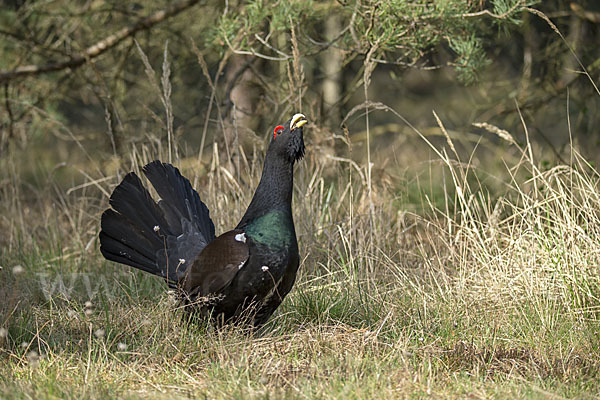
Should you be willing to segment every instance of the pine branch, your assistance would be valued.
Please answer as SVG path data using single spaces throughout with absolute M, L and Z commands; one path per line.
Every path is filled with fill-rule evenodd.
M 157 11 L 127 27 L 123 28 L 102 40 L 89 47 L 81 54 L 72 57 L 65 61 L 40 65 L 29 65 L 18 67 L 13 70 L 9 70 L 0 71 L 0 83 L 9 81 L 20 78 L 68 69 L 78 68 L 90 60 L 97 57 L 116 46 L 125 39 L 134 35 L 138 32 L 150 29 L 155 25 L 197 4 L 201 0 L 183 0 L 175 2 L 171 5 L 163 10 Z

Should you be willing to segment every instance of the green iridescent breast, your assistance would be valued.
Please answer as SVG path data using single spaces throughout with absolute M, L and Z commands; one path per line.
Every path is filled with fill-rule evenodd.
M 248 223 L 246 227 L 246 235 L 256 242 L 264 245 L 270 248 L 288 248 L 292 243 L 294 235 L 293 229 L 293 223 L 289 215 L 281 211 L 272 211 Z

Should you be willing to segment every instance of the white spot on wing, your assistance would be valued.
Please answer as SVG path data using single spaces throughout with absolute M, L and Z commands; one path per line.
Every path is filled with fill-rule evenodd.
M 246 242 L 246 238 L 245 233 L 235 234 L 235 240 L 241 242 L 245 243 Z
M 269 267 L 265 265 L 261 267 L 261 268 L 263 272 L 267 272 L 269 269 Z
M 244 266 L 245 262 L 244 260 L 243 262 L 241 262 L 238 266 L 238 270 L 239 270 Z
M 154 231 L 157 232 L 161 229 L 160 228 L 159 225 L 155 225 L 153 228 Z

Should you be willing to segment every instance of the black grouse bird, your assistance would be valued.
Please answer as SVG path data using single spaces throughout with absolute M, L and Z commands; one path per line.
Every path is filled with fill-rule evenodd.
M 134 172 L 127 174 L 111 195 L 110 206 L 101 217 L 100 250 L 106 259 L 131 266 L 164 278 L 169 286 L 177 290 L 187 307 L 218 322 L 249 321 L 255 328 L 264 324 L 292 288 L 299 265 L 299 254 L 291 207 L 293 184 L 293 164 L 304 156 L 303 126 L 308 122 L 303 114 L 295 114 L 288 122 L 275 128 L 265 159 L 261 179 L 249 207 L 236 228 L 217 237 L 208 209 L 188 180 L 181 175 L 178 169 L 169 164 L 154 161 L 144 166 L 143 171 L 161 199 L 156 203 Z

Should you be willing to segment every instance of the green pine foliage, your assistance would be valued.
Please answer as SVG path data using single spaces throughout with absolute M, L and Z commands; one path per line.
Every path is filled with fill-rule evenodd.
M 236 50 L 263 54 L 269 57 L 279 58 L 277 51 L 286 51 L 266 44 L 271 37 L 287 33 L 292 28 L 297 30 L 302 54 L 313 53 L 332 45 L 340 46 L 347 56 L 366 55 L 373 46 L 377 47 L 374 59 L 379 62 L 396 64 L 402 67 L 415 66 L 440 46 L 450 49 L 454 58 L 448 63 L 458 70 L 460 80 L 466 83 L 477 81 L 477 72 L 489 63 L 484 43 L 499 32 L 494 27 L 505 29 L 509 26 L 519 24 L 524 7 L 535 5 L 538 0 L 493 0 L 483 7 L 480 1 L 445 0 L 397 1 L 357 1 L 335 2 L 299 1 L 278 1 L 276 6 L 269 2 L 258 0 L 224 14 L 209 37 L 209 42 L 232 45 Z M 322 38 L 323 20 L 334 14 L 341 18 L 343 28 L 333 44 Z

